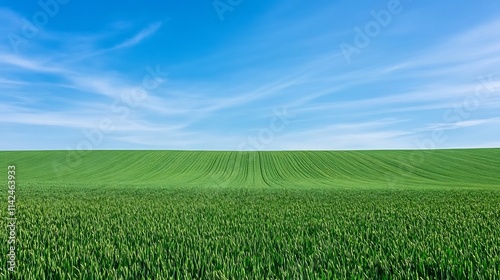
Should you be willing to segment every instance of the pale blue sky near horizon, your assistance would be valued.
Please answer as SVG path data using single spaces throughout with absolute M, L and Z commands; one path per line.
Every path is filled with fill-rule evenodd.
M 0 0 L 0 150 L 134 149 L 197 150 L 341 150 L 500 147 L 500 2 L 483 0 L 446 2 L 425 0 L 353 1 L 258 1 L 236 0 L 194 1 L 129 1 L 111 2 L 60 0 L 17 2 Z

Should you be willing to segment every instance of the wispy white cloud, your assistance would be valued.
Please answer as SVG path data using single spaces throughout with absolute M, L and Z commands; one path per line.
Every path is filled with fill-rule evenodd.
M 162 26 L 162 22 L 155 22 L 146 28 L 142 30 L 134 36 L 132 38 L 128 39 L 125 41 L 112 48 L 112 50 L 117 49 L 132 47 L 132 46 L 136 45 L 152 35 Z
M 86 115 L 71 114 L 49 113 L 42 112 L 20 113 L 18 112 L 14 114 L 2 114 L 0 119 L 0 123 L 15 124 L 29 125 L 44 126 L 54 126 L 65 127 L 75 129 L 92 127 L 91 123 L 98 123 L 98 118 L 92 118 Z
M 500 89 L 500 77 L 498 70 L 500 66 L 500 32 L 498 28 L 500 21 L 496 20 L 452 36 L 445 42 L 414 53 L 408 53 L 408 58 L 401 60 L 391 61 L 390 57 L 383 63 L 363 68 L 331 75 L 323 88 L 310 92 L 306 96 L 297 98 L 287 104 L 297 112 L 303 114 L 328 114 L 339 110 L 357 112 L 361 114 L 386 112 L 391 113 L 415 112 L 425 110 L 447 109 L 469 97 L 474 97 L 478 86 L 485 82 L 479 78 L 493 74 L 498 76 L 488 84 L 489 89 L 495 88 L 498 93 Z M 375 88 L 369 86 L 374 83 L 398 84 L 407 83 L 407 85 L 393 88 L 382 93 L 376 93 L 371 99 L 369 93 Z M 366 92 L 363 99 L 355 98 L 332 98 L 327 102 L 315 102 L 315 100 L 328 96 L 340 95 L 344 93 L 348 94 L 353 91 Z M 491 94 L 487 100 L 482 100 L 481 106 L 485 108 L 493 105 L 499 94 Z M 411 86 L 416 80 L 417 84 Z M 360 90 L 361 85 L 366 86 Z
M 25 81 L 24 81 L 9 79 L 0 78 L 0 84 L 3 86 L 17 86 L 26 85 L 29 83 Z
M 3 64 L 7 66 L 11 66 L 16 67 L 21 69 L 45 73 L 50 73 L 63 74 L 67 70 L 55 67 L 45 66 L 43 62 L 36 61 L 34 58 L 28 58 L 17 55 L 4 53 L 0 53 L 0 64 Z
M 341 133 L 337 134 L 324 132 L 321 133 L 312 131 L 303 133 L 291 134 L 279 137 L 275 141 L 280 144 L 275 146 L 269 145 L 270 150 L 280 149 L 291 150 L 348 150 L 371 149 L 404 149 L 413 148 L 411 140 L 411 133 L 406 131 L 390 130 L 380 130 L 378 131 L 347 133 Z
M 118 78 L 109 75 L 103 76 L 96 76 L 91 74 L 81 75 L 74 75 L 66 77 L 71 83 L 67 86 L 82 92 L 83 92 L 107 96 L 113 98 L 119 98 L 121 94 L 132 90 L 132 87 L 128 83 L 123 81 Z
M 154 22 L 131 37 L 127 39 L 120 43 L 108 48 L 101 48 L 97 49 L 91 44 L 97 44 L 99 39 L 106 38 L 102 35 L 110 33 L 105 31 L 103 34 L 97 34 L 92 36 L 78 37 L 80 41 L 83 39 L 87 38 L 87 40 L 83 40 L 83 44 L 89 45 L 88 49 L 83 54 L 79 54 L 64 60 L 64 63 L 70 64 L 97 56 L 105 54 L 121 49 L 129 48 L 137 45 L 154 34 L 159 30 L 163 23 L 161 22 Z
M 453 122 L 435 123 L 431 124 L 420 130 L 424 131 L 435 130 L 449 130 L 465 128 L 476 126 L 485 125 L 489 125 L 500 124 L 500 117 L 495 117 L 494 118 L 480 119 L 465 120 L 463 121 Z
M 324 126 L 317 126 L 313 128 L 296 129 L 292 123 L 285 131 L 276 134 L 272 142 L 263 148 L 267 150 L 325 150 L 329 149 L 338 150 L 371 149 L 375 147 L 378 149 L 399 149 L 411 147 L 411 140 L 415 133 L 398 128 L 398 124 L 408 121 L 403 119 L 382 119 L 380 120 L 340 123 Z
M 462 33 L 450 36 L 445 42 L 420 50 L 410 49 L 400 58 L 389 57 L 377 58 L 377 63 L 360 63 L 360 67 L 346 67 L 340 51 L 321 47 L 320 43 L 335 39 L 336 34 L 319 34 L 309 41 L 292 40 L 296 31 L 303 32 L 324 22 L 311 17 L 302 22 L 294 22 L 289 30 L 276 29 L 261 36 L 259 32 L 269 27 L 265 24 L 254 27 L 248 35 L 233 41 L 225 42 L 219 51 L 192 59 L 171 68 L 183 70 L 175 75 L 172 82 L 166 81 L 155 90 L 148 92 L 148 97 L 128 114 L 126 119 L 115 122 L 116 131 L 108 138 L 124 143 L 160 147 L 228 147 L 235 150 L 245 133 L 236 126 L 231 127 L 228 123 L 253 122 L 245 131 L 256 132 L 272 113 L 272 108 L 284 105 L 298 115 L 293 124 L 267 148 L 273 149 L 348 149 L 413 147 L 410 140 L 418 133 L 432 129 L 445 129 L 466 128 L 498 124 L 498 118 L 487 118 L 483 115 L 452 124 L 443 123 L 422 111 L 446 109 L 472 95 L 480 82 L 477 77 L 489 74 L 500 68 L 500 21 L 493 21 Z M 95 128 L 103 117 L 117 118 L 110 106 L 142 83 L 142 77 L 136 77 L 124 70 L 107 68 L 97 63 L 90 65 L 88 58 L 137 46 L 160 31 L 163 23 L 158 20 L 134 33 L 128 33 L 135 25 L 129 22 L 117 23 L 114 29 L 91 34 L 65 34 L 59 37 L 47 30 L 38 40 L 56 40 L 60 47 L 53 55 L 43 47 L 34 52 L 23 52 L 17 55 L 0 47 L 0 89 L 7 90 L 0 105 L 0 124 L 48 127 L 78 130 Z M 35 110 L 27 104 L 23 107 L 18 100 L 23 96 L 43 96 L 52 101 L 61 101 L 72 108 L 56 109 L 52 106 Z M 266 59 L 280 54 L 281 48 L 268 47 L 290 41 L 295 43 L 290 49 L 297 50 L 314 45 L 310 52 L 297 52 L 297 56 L 282 57 L 278 62 Z M 199 67 L 210 70 L 217 68 L 227 69 L 224 74 L 198 78 L 182 77 L 191 70 Z M 500 95 L 493 94 L 482 105 L 491 112 L 500 108 Z M 0 22 L 18 21 L 18 15 L 8 10 L 0 9 Z M 217 126 L 224 134 L 206 133 L 213 126 Z M 370 121 L 378 113 L 393 118 Z M 490 86 L 500 88 L 500 80 L 496 80 Z M 109 35 L 117 43 L 111 44 L 105 40 Z M 331 12 L 323 12 L 321 18 L 331 16 Z M 418 120 L 423 115 L 429 119 Z M 18 92 L 20 97 L 13 101 Z M 424 130 L 414 129 L 423 126 Z

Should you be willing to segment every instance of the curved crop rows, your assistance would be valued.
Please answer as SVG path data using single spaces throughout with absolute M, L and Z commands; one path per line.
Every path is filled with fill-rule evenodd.
M 86 152 L 77 157 L 64 151 L 50 152 L 2 152 L 2 158 L 16 162 L 29 181 L 56 182 L 60 181 L 76 183 L 92 181 L 98 181 L 104 184 L 158 184 L 168 186 L 200 186 L 261 187 L 328 186 L 333 187 L 364 186 L 369 187 L 393 185 L 408 186 L 418 185 L 435 186 L 451 185 L 455 187 L 460 186 L 477 186 L 498 185 L 500 181 L 498 174 L 500 167 L 500 149 L 478 149 L 473 150 L 403 151 L 335 151 L 257 152 L 142 151 L 100 151 Z
M 500 271 L 500 149 L 401 151 L 308 151 L 276 152 L 156 151 L 96 151 L 76 154 L 65 151 L 0 152 L 0 163 L 7 178 L 7 165 L 16 164 L 16 274 L 7 275 L 5 258 L 8 251 L 7 219 L 3 219 L 0 235 L 0 251 L 3 255 L 0 279 L 497 279 Z M 7 209 L 7 183 L 0 193 L 0 200 Z

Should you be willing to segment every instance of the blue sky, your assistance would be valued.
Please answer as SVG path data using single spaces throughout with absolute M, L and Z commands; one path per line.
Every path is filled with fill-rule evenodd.
M 116 4 L 100 1 L 43 0 L 38 1 L 0 1 L 0 150 L 71 149 L 198 149 L 202 150 L 395 149 L 470 147 L 500 147 L 500 1 L 413 1 L 409 0 L 371 1 L 267 1 L 227 0 L 205 1 L 121 1 Z

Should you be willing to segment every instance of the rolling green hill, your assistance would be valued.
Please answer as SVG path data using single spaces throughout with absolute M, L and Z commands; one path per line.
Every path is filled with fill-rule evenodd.
M 177 186 L 275 187 L 334 187 L 443 186 L 459 187 L 464 186 L 500 186 L 500 149 L 477 149 L 471 150 L 397 151 L 294 151 L 272 152 L 230 152 L 208 151 L 94 151 L 81 153 L 62 151 L 50 151 L 0 152 L 0 167 L 12 163 L 17 165 L 18 175 L 23 181 L 31 183 L 74 183 L 131 184 Z

